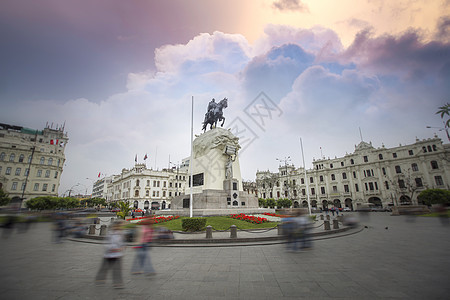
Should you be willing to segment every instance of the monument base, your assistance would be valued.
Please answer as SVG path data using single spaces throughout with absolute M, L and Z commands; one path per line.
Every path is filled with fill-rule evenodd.
M 248 215 L 255 214 L 262 214 L 266 212 L 271 213 L 275 213 L 275 209 L 265 208 L 250 208 L 236 207 L 238 208 L 222 209 L 193 209 L 193 217 L 220 216 L 224 216 L 232 214 L 238 214 L 243 213 Z M 168 215 L 190 217 L 190 209 L 176 209 L 174 210 L 162 210 L 154 211 L 155 215 L 162 215 L 160 216 Z

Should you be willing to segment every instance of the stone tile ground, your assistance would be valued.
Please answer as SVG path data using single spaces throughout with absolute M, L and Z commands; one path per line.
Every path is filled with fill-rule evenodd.
M 152 259 L 158 275 L 151 277 L 131 275 L 130 270 L 134 255 L 132 247 L 127 249 L 123 262 L 125 290 L 113 290 L 110 279 L 104 287 L 94 286 L 94 278 L 102 258 L 103 245 L 68 241 L 57 245 L 51 242 L 51 225 L 46 223 L 38 224 L 25 233 L 15 233 L 7 239 L 1 239 L 0 256 L 0 291 L 2 299 L 300 299 L 449 299 L 450 287 L 449 281 L 450 269 L 450 227 L 442 226 L 438 219 L 420 217 L 410 220 L 403 216 L 393 217 L 386 213 L 373 213 L 364 223 L 367 227 L 360 233 L 342 237 L 315 241 L 313 249 L 297 253 L 287 252 L 283 244 L 269 245 L 222 247 L 156 247 L 151 250 Z

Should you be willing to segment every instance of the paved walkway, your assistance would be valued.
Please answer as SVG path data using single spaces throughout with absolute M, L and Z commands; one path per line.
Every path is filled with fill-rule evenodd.
M 113 290 L 110 277 L 104 287 L 94 286 L 94 278 L 102 259 L 103 245 L 69 241 L 59 244 L 51 243 L 51 225 L 47 223 L 38 224 L 25 233 L 18 233 L 1 240 L 0 255 L 0 291 L 2 299 L 282 299 L 327 299 L 331 298 L 350 299 L 448 299 L 450 291 L 448 280 L 450 273 L 450 226 L 442 226 L 437 218 L 418 217 L 411 221 L 405 216 L 393 217 L 386 213 L 372 213 L 369 219 L 362 222 L 367 228 L 358 233 L 337 238 L 316 240 L 312 250 L 295 253 L 287 252 L 284 244 L 228 247 L 156 247 L 151 250 L 151 255 L 157 275 L 150 277 L 131 275 L 130 270 L 134 256 L 133 249 L 127 249 L 123 262 L 125 290 Z

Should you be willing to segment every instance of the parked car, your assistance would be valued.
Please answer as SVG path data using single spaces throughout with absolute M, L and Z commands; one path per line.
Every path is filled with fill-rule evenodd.
M 348 212 L 353 211 L 348 207 L 344 207 L 343 210 L 344 212 Z

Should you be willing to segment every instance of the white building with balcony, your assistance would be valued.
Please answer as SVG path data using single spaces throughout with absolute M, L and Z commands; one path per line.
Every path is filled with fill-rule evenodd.
M 308 207 L 308 198 L 312 208 L 346 207 L 357 209 L 359 205 L 370 203 L 379 207 L 410 204 L 420 204 L 417 197 L 420 192 L 428 188 L 450 189 L 450 145 L 442 143 L 441 139 L 436 137 L 423 140 L 417 139 L 415 143 L 391 148 L 387 148 L 383 145 L 378 148 L 374 148 L 371 143 L 362 142 L 356 146 L 354 152 L 339 158 L 314 160 L 312 169 L 306 170 L 306 178 L 304 168 L 296 168 L 292 165 L 279 166 L 279 172 L 275 173 L 268 171 L 257 171 L 256 178 L 258 197 L 264 199 L 272 198 L 276 199 L 283 198 L 291 199 L 294 207 Z

